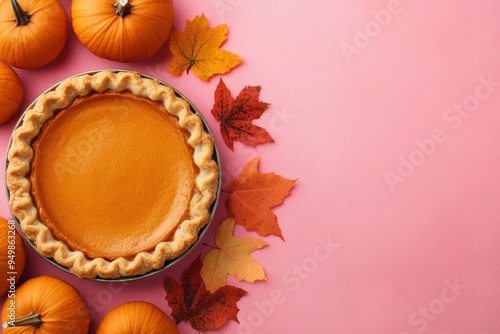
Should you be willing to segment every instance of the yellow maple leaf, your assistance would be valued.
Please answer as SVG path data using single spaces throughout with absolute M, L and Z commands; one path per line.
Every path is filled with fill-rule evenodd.
M 179 77 L 186 69 L 186 72 L 192 71 L 199 78 L 207 82 L 212 75 L 226 73 L 239 64 L 243 60 L 240 56 L 225 50 L 219 48 L 226 39 L 227 35 L 227 25 L 224 24 L 208 29 L 208 19 L 204 15 L 200 16 L 196 16 L 193 21 L 186 20 L 185 32 L 181 33 L 175 29 L 173 29 L 170 39 L 169 47 L 173 57 L 168 67 L 168 72 Z
M 203 266 L 201 270 L 201 275 L 208 291 L 213 292 L 226 285 L 227 274 L 231 275 L 241 281 L 243 280 L 252 283 L 258 280 L 266 280 L 265 273 L 263 267 L 250 257 L 250 253 L 267 245 L 265 241 L 251 237 L 239 238 L 233 236 L 234 224 L 234 219 L 229 218 L 221 223 L 216 233 L 215 239 L 216 247 L 208 252 L 203 259 Z

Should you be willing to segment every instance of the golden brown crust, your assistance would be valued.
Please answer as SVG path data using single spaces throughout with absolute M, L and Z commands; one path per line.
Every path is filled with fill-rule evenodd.
M 152 79 L 146 78 L 135 72 L 124 72 L 102 71 L 94 74 L 88 74 L 72 77 L 63 81 L 53 90 L 43 94 L 25 114 L 22 123 L 13 133 L 11 146 L 8 153 L 8 163 L 6 173 L 7 185 L 10 197 L 9 204 L 13 214 L 19 221 L 24 234 L 31 240 L 42 255 L 53 259 L 79 277 L 90 278 L 115 278 L 140 275 L 162 267 L 166 261 L 178 257 L 188 249 L 197 239 L 200 229 L 210 221 L 210 207 L 217 195 L 218 179 L 218 167 L 213 158 L 213 139 L 203 128 L 203 123 L 198 115 L 191 113 L 188 102 L 178 97 L 172 89 Z M 153 251 L 140 253 L 130 260 L 121 258 L 110 261 L 101 258 L 89 259 L 81 252 L 71 250 L 65 243 L 55 239 L 47 226 L 40 220 L 36 206 L 30 192 L 31 186 L 29 178 L 30 166 L 33 156 L 32 142 L 36 138 L 45 122 L 53 117 L 54 113 L 69 106 L 78 97 L 84 97 L 94 92 L 129 91 L 135 95 L 162 102 L 168 112 L 179 118 L 179 125 L 190 134 L 187 142 L 194 150 L 194 163 L 200 170 L 195 182 L 195 191 L 191 200 L 189 217 L 181 223 L 171 238 L 167 241 L 159 243 Z

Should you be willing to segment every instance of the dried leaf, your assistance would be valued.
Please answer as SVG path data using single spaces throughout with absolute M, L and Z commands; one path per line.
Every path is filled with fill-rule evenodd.
M 173 28 L 170 38 L 169 47 L 173 56 L 168 68 L 168 72 L 179 77 L 184 71 L 188 72 L 191 70 L 196 76 L 205 81 L 215 74 L 222 74 L 227 72 L 238 65 L 243 60 L 240 56 L 225 50 L 219 48 L 227 37 L 227 25 L 223 24 L 212 28 L 208 28 L 208 20 L 203 14 L 201 17 L 196 16 L 193 21 L 186 20 L 185 32 L 181 33 Z
M 240 281 L 244 280 L 248 282 L 252 283 L 258 280 L 267 280 L 262 266 L 249 256 L 255 250 L 265 247 L 267 243 L 261 240 L 252 237 L 240 238 L 233 237 L 234 223 L 234 219 L 230 218 L 222 222 L 216 233 L 215 240 L 216 247 L 208 252 L 203 259 L 203 266 L 201 270 L 201 275 L 204 281 L 208 291 L 212 292 L 226 285 L 226 279 L 228 274 L 234 276 Z
M 221 79 L 215 92 L 214 97 L 215 102 L 212 110 L 212 114 L 220 124 L 220 130 L 225 143 L 232 150 L 234 150 L 233 143 L 237 141 L 253 146 L 267 142 L 275 142 L 266 130 L 253 124 L 252 121 L 259 118 L 265 111 L 270 104 L 258 101 L 259 93 L 262 87 L 258 86 L 247 86 L 243 89 L 235 100 L 231 95 L 231 93 Z
M 274 235 L 283 238 L 277 219 L 271 208 L 281 204 L 285 198 L 289 195 L 291 189 L 296 181 L 287 179 L 274 173 L 269 173 L 263 174 L 258 171 L 258 159 L 256 156 L 245 166 L 243 171 L 238 178 L 231 181 L 229 187 L 229 195 L 226 202 L 226 206 L 230 216 L 234 217 L 236 223 L 242 225 L 249 231 L 254 231 L 262 236 Z
M 236 304 L 246 294 L 245 290 L 232 286 L 227 285 L 219 289 L 213 293 L 208 292 L 201 277 L 200 272 L 202 266 L 202 262 L 199 256 L 183 273 L 180 284 L 171 277 L 166 276 L 163 285 L 167 294 L 166 299 L 172 311 L 172 316 L 177 323 L 184 321 L 188 321 L 194 329 L 204 332 L 216 329 L 222 327 L 229 319 L 238 322 L 237 315 L 239 311 Z

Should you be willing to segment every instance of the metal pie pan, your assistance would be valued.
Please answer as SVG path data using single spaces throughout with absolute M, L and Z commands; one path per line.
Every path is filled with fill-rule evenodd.
M 56 89 L 64 80 L 83 75 L 92 75 L 105 70 L 116 72 L 130 72 L 139 74 L 141 77 L 154 80 L 160 84 L 171 88 L 177 96 L 183 99 L 189 103 L 191 111 L 199 116 L 203 123 L 204 129 L 213 139 L 214 146 L 213 159 L 216 163 L 218 167 L 218 184 L 215 199 L 210 208 L 210 220 L 200 229 L 197 240 L 183 253 L 179 256 L 173 259 L 167 260 L 161 268 L 152 270 L 144 274 L 135 276 L 126 276 L 115 278 L 104 278 L 100 277 L 90 278 L 83 278 L 87 280 L 102 282 L 124 282 L 133 281 L 153 276 L 173 266 L 180 261 L 194 249 L 203 237 L 211 224 L 217 208 L 220 195 L 221 185 L 221 162 L 214 136 L 206 120 L 197 108 L 185 95 L 169 84 L 157 78 L 141 72 L 123 69 L 102 69 L 83 72 L 73 75 L 58 82 L 46 90 L 35 99 L 24 111 L 16 125 L 14 130 L 22 125 L 26 112 L 31 109 L 39 98 L 45 94 Z M 18 230 L 24 239 L 36 253 L 57 268 L 71 275 L 76 276 L 66 267 L 60 264 L 53 259 L 45 256 L 40 253 L 33 241 L 30 240 L 21 229 L 19 220 L 12 214 L 12 219 L 14 220 Z M 11 135 L 7 148 L 5 159 L 5 166 L 4 171 L 6 172 L 8 164 L 7 154 L 10 149 L 13 139 Z M 7 187 L 7 182 L 5 178 L 5 185 L 7 200 L 10 201 L 10 193 Z

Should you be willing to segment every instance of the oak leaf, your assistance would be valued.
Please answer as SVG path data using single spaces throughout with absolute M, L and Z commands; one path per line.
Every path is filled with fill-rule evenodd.
M 268 244 L 260 239 L 250 237 L 242 238 L 233 237 L 234 223 L 234 219 L 229 218 L 221 223 L 216 233 L 215 240 L 216 247 L 208 252 L 203 259 L 203 266 L 201 270 L 201 275 L 204 281 L 208 291 L 215 291 L 226 285 L 227 274 L 231 275 L 241 281 L 243 280 L 252 283 L 258 280 L 267 280 L 262 266 L 249 256 L 251 252 L 264 247 Z
M 214 94 L 214 105 L 211 111 L 212 115 L 220 122 L 220 131 L 226 145 L 232 150 L 234 150 L 234 142 L 238 141 L 245 144 L 254 146 L 262 143 L 274 141 L 268 132 L 264 129 L 252 123 L 252 121 L 260 118 L 270 104 L 258 100 L 260 90 L 261 86 L 246 86 L 238 95 L 235 100 L 221 78 Z
M 232 286 L 227 285 L 219 289 L 213 293 L 208 292 L 201 277 L 200 272 L 202 266 L 202 262 L 199 256 L 183 273 L 180 284 L 171 277 L 166 276 L 163 283 L 164 288 L 167 294 L 165 298 L 172 310 L 172 316 L 177 323 L 184 321 L 188 321 L 194 329 L 204 332 L 222 327 L 229 319 L 238 322 L 237 315 L 239 311 L 237 307 L 237 302 L 247 293 L 245 290 Z
M 182 33 L 173 28 L 169 44 L 169 48 L 173 56 L 167 70 L 171 74 L 179 76 L 185 71 L 188 73 L 191 70 L 196 76 L 207 82 L 211 76 L 215 74 L 222 74 L 227 72 L 238 65 L 243 60 L 240 56 L 225 50 L 219 48 L 226 39 L 228 33 L 226 24 L 222 24 L 213 28 L 208 28 L 208 19 L 203 15 L 197 16 L 191 21 L 187 20 L 184 32 Z
M 249 231 L 254 231 L 262 236 L 274 235 L 283 238 L 277 219 L 276 215 L 272 212 L 271 208 L 281 204 L 288 195 L 296 180 L 290 180 L 283 177 L 272 172 L 263 174 L 258 171 L 258 158 L 256 157 L 247 163 L 239 177 L 231 181 L 229 185 L 229 194 L 225 204 L 230 216 L 234 218 L 236 223 L 244 226 Z

